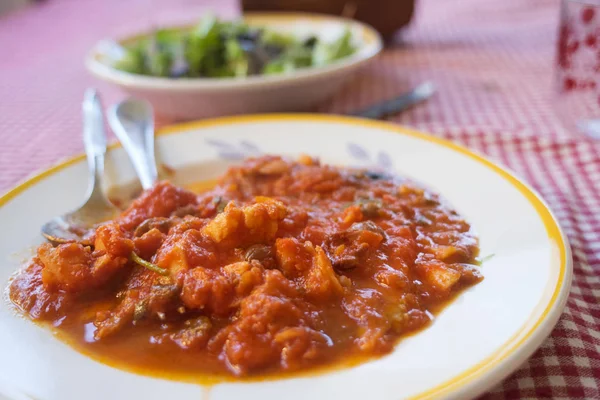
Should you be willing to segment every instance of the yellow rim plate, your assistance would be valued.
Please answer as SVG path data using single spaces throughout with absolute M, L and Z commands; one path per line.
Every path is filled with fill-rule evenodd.
M 458 374 L 453 378 L 411 398 L 416 399 L 429 399 L 449 396 L 465 386 L 473 384 L 473 392 L 480 392 L 496 383 L 512 371 L 517 357 L 521 362 L 531 354 L 537 346 L 526 351 L 517 356 L 516 351 L 534 341 L 539 342 L 549 334 L 564 307 L 570 286 L 572 270 L 570 248 L 567 240 L 555 218 L 545 203 L 535 191 L 511 173 L 489 160 L 455 143 L 404 127 L 395 126 L 388 123 L 341 116 L 302 114 L 275 114 L 271 115 L 261 115 L 226 117 L 180 124 L 161 128 L 157 135 L 170 135 L 209 127 L 256 122 L 293 122 L 297 121 L 355 125 L 373 128 L 410 136 L 442 146 L 462 154 L 476 161 L 483 166 L 492 170 L 503 178 L 519 191 L 532 205 L 543 222 L 550 240 L 555 243 L 560 261 L 560 269 L 557 282 L 550 300 L 538 320 L 529 329 L 516 333 L 491 355 L 481 362 Z M 50 168 L 27 179 L 0 197 L 0 207 L 6 204 L 24 191 L 67 167 L 85 159 L 83 154 L 65 160 Z M 481 382 L 491 371 L 495 371 L 494 377 Z M 114 143 L 108 149 L 119 148 L 120 144 Z

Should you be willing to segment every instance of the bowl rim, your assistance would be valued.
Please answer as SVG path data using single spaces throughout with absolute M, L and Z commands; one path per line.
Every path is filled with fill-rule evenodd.
M 245 77 L 207 78 L 183 78 L 177 79 L 136 74 L 121 71 L 99 60 L 100 48 L 107 39 L 98 41 L 87 54 L 84 61 L 87 69 L 96 78 L 116 84 L 123 87 L 167 91 L 194 91 L 204 89 L 213 89 L 224 90 L 272 86 L 299 80 L 311 80 L 324 77 L 345 70 L 354 69 L 370 60 L 380 53 L 383 48 L 383 41 L 381 35 L 371 26 L 362 22 L 338 16 L 322 14 L 297 12 L 249 12 L 241 15 L 241 19 L 255 21 L 263 25 L 268 25 L 269 21 L 306 19 L 320 23 L 332 22 L 347 24 L 352 28 L 360 30 L 361 36 L 370 38 L 369 42 L 362 44 L 355 53 L 328 65 L 317 67 L 308 67 L 297 70 L 290 74 L 262 75 L 256 75 Z M 110 39 L 119 42 L 127 41 L 138 36 L 147 34 L 151 31 L 147 29 L 135 33 Z M 186 26 L 174 24 L 166 26 L 171 28 Z

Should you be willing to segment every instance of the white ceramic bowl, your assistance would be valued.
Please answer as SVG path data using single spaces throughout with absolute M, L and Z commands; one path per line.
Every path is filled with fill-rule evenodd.
M 572 261 L 568 242 L 546 204 L 527 186 L 501 167 L 453 143 L 391 124 L 345 117 L 310 115 L 270 115 L 264 116 L 230 117 L 178 125 L 163 129 L 156 141 L 157 159 L 175 171 L 171 181 L 180 184 L 211 180 L 245 157 L 268 153 L 295 156 L 305 153 L 335 165 L 376 166 L 416 180 L 442 194 L 472 225 L 479 235 L 482 256 L 495 254 L 482 264 L 483 281 L 465 291 L 438 315 L 430 326 L 417 334 L 404 338 L 389 355 L 353 367 L 283 379 L 220 383 L 210 386 L 197 383 L 169 381 L 169 374 L 156 372 L 151 376 L 143 376 L 116 369 L 87 357 L 52 336 L 51 332 L 17 316 L 8 301 L 0 301 L 0 393 L 14 400 L 103 400 L 107 399 L 182 400 L 329 400 L 470 399 L 488 389 L 521 365 L 543 341 L 555 325 L 566 303 L 572 275 Z M 32 178 L 0 197 L 0 224 L 6 233 L 0 241 L 0 288 L 5 287 L 9 278 L 35 246 L 43 241 L 38 229 L 42 223 L 79 205 L 86 191 L 87 168 L 83 155 L 54 167 Z M 124 150 L 113 145 L 106 158 L 106 179 L 109 187 L 127 185 L 136 178 Z
M 263 26 L 273 30 L 292 33 L 301 37 L 313 34 L 325 39 L 338 37 L 347 26 L 352 33 L 352 39 L 357 48 L 355 54 L 323 67 L 305 68 L 289 74 L 235 78 L 187 78 L 177 79 L 139 75 L 120 71 L 112 67 L 103 42 L 98 43 L 89 54 L 86 60 L 86 66 L 91 73 L 100 79 L 114 83 L 131 95 L 145 98 L 151 102 L 157 114 L 171 119 L 180 120 L 203 118 L 209 116 L 288 111 L 305 111 L 322 102 L 335 93 L 342 85 L 352 77 L 352 73 L 382 50 L 382 39 L 373 28 L 360 22 L 333 16 L 293 13 L 249 13 L 244 15 L 244 21 L 251 26 Z M 118 40 L 125 44 L 131 37 Z

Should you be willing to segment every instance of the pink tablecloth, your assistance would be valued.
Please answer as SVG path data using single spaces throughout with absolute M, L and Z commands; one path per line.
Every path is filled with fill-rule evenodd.
M 426 79 L 434 80 L 440 93 L 424 105 L 393 119 L 396 123 L 406 124 L 467 145 L 508 166 L 539 190 L 555 212 L 571 241 L 575 262 L 573 287 L 566 311 L 551 336 L 525 365 L 503 383 L 483 397 L 491 399 L 534 398 L 600 398 L 600 145 L 562 128 L 551 105 L 553 59 L 558 17 L 558 0 L 420 0 L 415 23 L 397 43 L 388 48 L 380 58 L 368 67 L 330 103 L 322 107 L 322 112 L 347 112 L 397 94 Z M 130 30 L 154 20 L 176 19 L 196 14 L 207 8 L 231 15 L 238 11 L 231 1 L 135 0 L 48 0 L 40 5 L 0 18 L 0 192 L 5 190 L 34 171 L 52 164 L 62 157 L 81 152 L 80 127 L 80 102 L 85 88 L 94 85 L 101 91 L 107 103 L 117 101 L 122 95 L 108 85 L 95 81 L 83 70 L 82 59 L 87 49 L 99 38 Z

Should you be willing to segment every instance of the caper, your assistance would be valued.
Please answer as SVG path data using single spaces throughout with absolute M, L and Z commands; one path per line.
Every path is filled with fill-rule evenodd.
M 171 219 L 162 217 L 152 217 L 154 218 L 149 218 L 145 220 L 138 226 L 134 232 L 134 237 L 139 237 L 151 230 L 155 228 L 161 232 L 167 234 L 173 222 Z
M 376 201 L 370 201 L 362 203 L 361 202 L 360 209 L 361 211 L 364 216 L 370 218 L 375 218 L 379 216 L 379 212 L 381 208 L 381 203 Z
M 249 247 L 246 251 L 245 256 L 245 260 L 249 262 L 253 260 L 262 261 L 268 258 L 272 258 L 272 251 L 271 247 L 266 245 L 257 244 Z
M 387 236 L 385 232 L 382 228 L 372 221 L 369 220 L 361 222 L 355 223 L 348 229 L 348 231 L 353 232 L 368 231 L 379 234 L 385 238 Z

